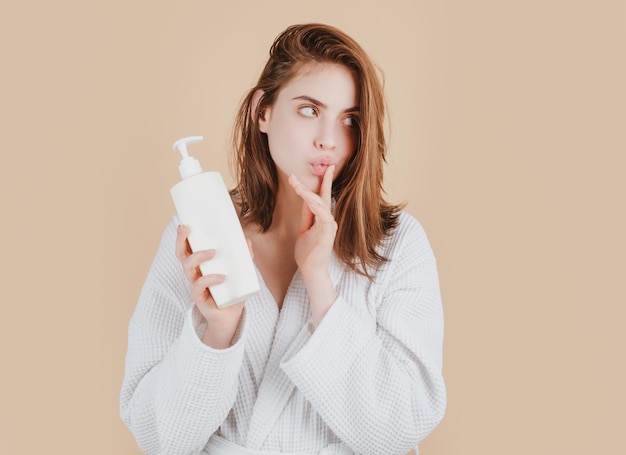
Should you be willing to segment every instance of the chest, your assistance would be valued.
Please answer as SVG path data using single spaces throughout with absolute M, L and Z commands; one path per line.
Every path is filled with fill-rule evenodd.
M 297 269 L 297 265 L 294 258 L 294 243 L 276 236 L 264 236 L 258 233 L 255 237 L 249 237 L 252 242 L 254 257 L 254 261 L 262 276 L 266 286 L 272 295 L 279 309 L 281 308 L 291 282 Z

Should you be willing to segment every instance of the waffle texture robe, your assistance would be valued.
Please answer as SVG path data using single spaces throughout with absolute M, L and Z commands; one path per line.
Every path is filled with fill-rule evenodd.
M 319 325 L 311 334 L 309 301 L 300 272 L 296 271 L 280 311 L 257 270 L 262 289 L 259 295 L 247 301 L 232 346 L 219 351 L 201 343 L 202 320 L 190 297 L 188 283 L 175 255 L 176 217 L 167 226 L 129 325 L 126 367 L 120 398 L 121 416 L 146 454 L 211 454 L 209 440 L 225 440 L 254 452 L 278 453 L 364 455 L 405 454 L 432 431 L 444 416 L 446 392 L 442 375 L 443 318 L 436 261 L 422 226 L 410 215 L 402 211 L 395 232 L 385 239 L 378 250 L 390 260 L 378 269 L 373 281 L 355 273 L 332 255 L 330 272 L 338 297 Z

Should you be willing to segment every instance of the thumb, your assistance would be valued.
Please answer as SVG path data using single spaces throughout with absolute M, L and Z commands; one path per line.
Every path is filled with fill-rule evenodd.
M 300 233 L 305 232 L 310 229 L 313 224 L 314 220 L 314 215 L 310 209 L 306 201 L 303 200 L 302 204 L 301 217 L 300 229 Z

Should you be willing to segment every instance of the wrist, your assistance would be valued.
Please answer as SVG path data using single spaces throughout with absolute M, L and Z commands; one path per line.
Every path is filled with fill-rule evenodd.
M 327 284 L 333 284 L 329 273 L 327 269 L 317 270 L 312 270 L 300 269 L 304 284 L 307 288 L 313 288 L 316 286 Z
M 311 321 L 313 328 L 316 328 L 336 299 L 337 294 L 328 272 L 315 275 L 303 275 L 303 279 L 306 287 L 310 302 L 311 316 Z
M 202 343 L 215 349 L 226 349 L 232 345 L 239 326 L 243 310 L 243 305 L 240 311 L 236 311 L 231 313 L 228 318 L 223 318 L 215 320 L 206 320 L 204 330 L 201 339 Z

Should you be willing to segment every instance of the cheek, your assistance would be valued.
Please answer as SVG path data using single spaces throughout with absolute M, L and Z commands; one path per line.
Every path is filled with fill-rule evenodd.
M 354 154 L 358 140 L 358 131 L 354 130 L 347 130 L 342 137 L 342 160 L 346 161 Z
M 303 134 L 297 123 L 293 122 L 292 120 L 281 115 L 276 115 L 272 127 L 268 132 L 268 141 L 272 152 L 281 153 L 284 148 L 291 150 L 300 142 L 302 141 Z M 272 150 L 273 148 L 277 150 Z
M 297 161 L 299 157 L 304 155 L 300 152 L 303 148 L 302 141 L 302 136 L 296 128 L 289 128 L 287 124 L 282 124 L 280 128 L 273 129 L 268 135 L 268 143 L 270 151 L 270 155 L 275 164 L 285 172 L 293 172 L 293 167 L 294 160 Z

